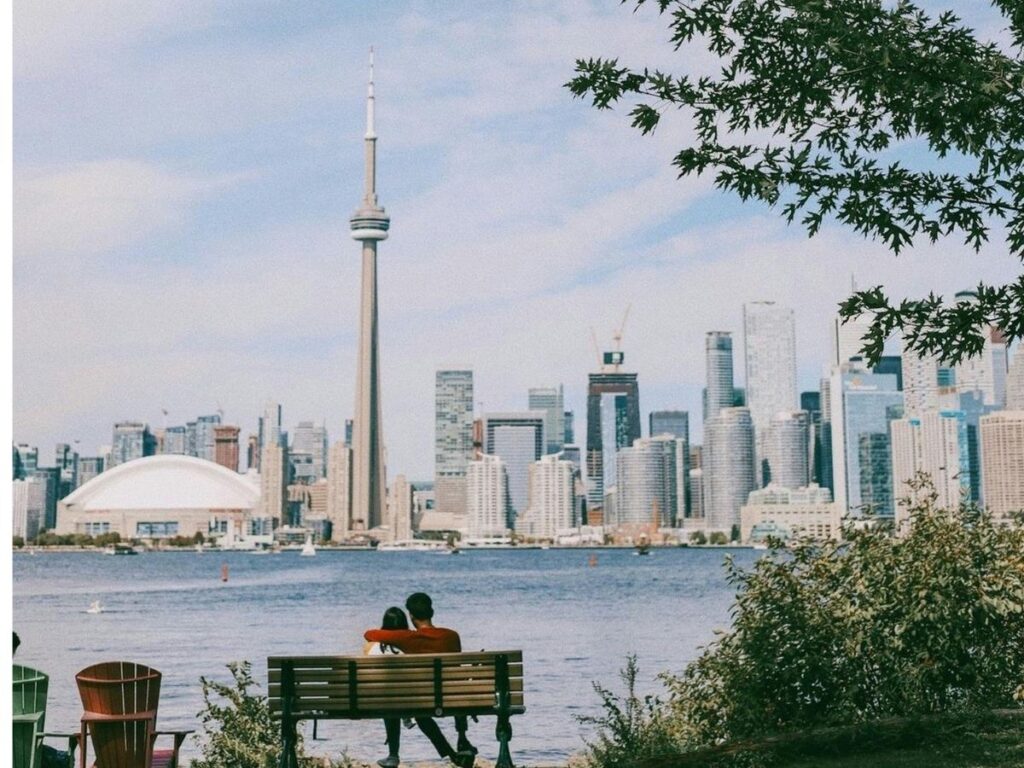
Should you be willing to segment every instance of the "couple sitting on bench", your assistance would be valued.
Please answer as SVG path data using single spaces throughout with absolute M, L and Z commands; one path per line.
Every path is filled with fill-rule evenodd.
M 410 629 L 404 612 L 398 607 L 389 608 L 385 613 L 381 629 L 366 630 L 364 636 L 368 644 L 363 651 L 369 655 L 461 652 L 461 639 L 456 631 L 432 625 L 433 611 L 431 598 L 426 593 L 414 593 L 407 598 L 405 605 L 415 629 Z M 477 750 L 469 741 L 466 735 L 468 725 L 466 716 L 456 716 L 457 746 L 454 750 L 434 719 L 429 717 L 416 717 L 416 724 L 432 743 L 440 756 L 449 759 L 459 768 L 472 768 Z M 376 762 L 383 768 L 397 768 L 400 763 L 399 753 L 401 730 L 400 718 L 386 718 L 384 722 L 387 736 L 388 756 Z

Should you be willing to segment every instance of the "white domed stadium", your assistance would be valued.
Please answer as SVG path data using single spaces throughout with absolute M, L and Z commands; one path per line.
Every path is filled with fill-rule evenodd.
M 97 535 L 116 532 L 123 538 L 155 539 L 207 533 L 213 517 L 239 520 L 249 517 L 259 506 L 260 489 L 257 477 L 237 473 L 211 461 L 183 455 L 159 455 L 132 460 L 103 473 L 90 480 L 62 500 L 58 506 L 56 533 Z

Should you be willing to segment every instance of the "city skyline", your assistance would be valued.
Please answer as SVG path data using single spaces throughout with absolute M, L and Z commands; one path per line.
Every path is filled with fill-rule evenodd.
M 853 272 L 861 286 L 883 283 L 894 293 L 957 292 L 982 279 L 1011 277 L 1015 260 L 987 248 L 977 257 L 956 241 L 921 247 L 898 258 L 830 223 L 811 241 L 766 209 L 718 194 L 707 180 L 677 182 L 668 161 L 684 126 L 668 122 L 651 138 L 636 137 L 617 114 L 598 114 L 563 90 L 575 57 L 617 54 L 650 61 L 666 31 L 655 13 L 589 5 L 477 10 L 466 5 L 423 16 L 410 4 L 374 10 L 317 7 L 286 20 L 271 10 L 255 21 L 225 5 L 138 9 L 114 4 L 78 13 L 75 40 L 60 35 L 61 9 L 15 8 L 14 440 L 42 447 L 81 440 L 81 454 L 90 456 L 120 420 L 175 424 L 225 408 L 224 420 L 250 434 L 267 399 L 285 404 L 287 425 L 311 419 L 339 438 L 354 398 L 359 275 L 346 229 L 351 202 L 359 190 L 362 91 L 367 41 L 374 40 L 384 83 L 378 119 L 388 124 L 388 152 L 379 169 L 391 212 L 403 221 L 381 266 L 381 337 L 387 459 L 391 473 L 426 479 L 433 475 L 434 371 L 465 360 L 488 411 L 524 409 L 527 389 L 561 382 L 582 438 L 586 374 L 596 369 L 588 330 L 594 326 L 603 347 L 627 304 L 634 304 L 624 341 L 628 370 L 640 373 L 642 411 L 687 409 L 699 444 L 704 333 L 715 328 L 732 332 L 737 373 L 741 373 L 742 303 L 767 299 L 794 308 L 799 390 L 815 390 L 828 354 L 828 324 Z

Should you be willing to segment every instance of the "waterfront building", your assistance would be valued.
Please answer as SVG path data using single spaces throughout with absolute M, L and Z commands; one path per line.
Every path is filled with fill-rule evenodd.
M 770 422 L 778 413 L 795 411 L 797 404 L 795 327 L 793 310 L 770 301 L 757 301 L 743 304 L 746 398 L 746 405 L 750 410 L 755 430 L 756 468 L 759 484 L 768 482 L 763 470 Z
M 601 523 L 606 490 L 616 482 L 616 455 L 619 449 L 632 445 L 633 441 L 641 437 L 638 379 L 637 374 L 617 371 L 618 365 L 613 365 L 617 369 L 588 374 L 586 467 L 587 483 L 588 523 L 597 525 Z
M 388 509 L 389 515 L 388 526 L 388 541 L 403 541 L 412 539 L 413 503 L 413 486 L 409 483 L 404 474 L 398 474 L 392 483 L 388 500 Z
M 507 514 L 509 506 L 506 470 L 504 461 L 497 455 L 482 454 L 478 459 L 470 461 L 467 467 L 467 526 L 466 530 L 468 538 L 484 538 L 504 536 L 509 528 Z
M 340 441 L 334 444 L 329 451 L 327 480 L 327 499 L 326 516 L 331 521 L 333 538 L 340 541 L 347 537 L 351 529 L 351 488 L 352 476 L 351 447 L 344 442 Z
M 165 428 L 162 448 L 160 453 L 175 455 L 187 455 L 187 431 L 185 426 L 172 426 Z
M 604 524 L 616 527 L 650 526 L 652 536 L 658 527 L 674 526 L 678 518 L 685 517 L 685 494 L 688 477 L 688 450 L 685 441 L 670 435 L 662 435 L 651 438 L 642 438 L 634 442 L 633 446 L 620 450 L 617 464 L 616 503 L 616 517 L 612 520 L 606 519 Z
M 767 470 L 764 474 L 767 481 L 781 488 L 795 488 L 806 487 L 810 481 L 810 465 L 809 461 L 811 454 L 810 441 L 811 425 L 810 414 L 806 411 L 780 411 L 770 419 L 763 443 L 765 463 Z
M 505 464 L 510 509 L 507 527 L 513 528 L 516 515 L 525 511 L 528 505 L 529 479 L 529 466 L 545 454 L 546 437 L 545 424 L 546 413 L 542 411 L 488 413 L 483 416 L 483 453 L 500 456 Z
M 684 518 L 683 527 L 688 529 L 695 528 L 706 528 L 706 521 L 704 497 L 704 486 L 703 469 L 699 468 L 689 470 L 690 513 L 688 517 Z
M 135 459 L 153 455 L 155 451 L 155 440 L 147 425 L 142 422 L 119 422 L 114 425 L 110 466 L 115 466 Z
M 771 483 L 767 487 L 751 492 L 740 513 L 740 541 L 756 543 L 770 537 L 785 539 L 800 537 L 809 537 L 820 540 L 841 539 L 842 509 L 832 501 L 832 495 L 827 489 L 814 485 L 801 488 L 783 488 Z
M 1015 513 L 1024 512 L 1024 410 L 996 412 L 980 417 L 980 440 L 984 504 L 995 517 L 1007 520 Z
M 15 479 L 12 483 L 12 536 L 20 536 L 26 541 L 34 540 L 44 526 L 46 496 L 45 479 L 32 476 L 25 479 Z
M 415 481 L 411 483 L 413 490 L 413 516 L 412 525 L 414 531 L 421 531 L 421 523 L 425 516 L 433 510 L 435 505 L 434 483 L 431 481 Z
M 351 237 L 361 243 L 362 261 L 361 301 L 354 418 L 352 445 L 353 449 L 352 500 L 354 522 L 362 519 L 367 530 L 378 526 L 383 522 L 387 484 L 385 475 L 378 334 L 377 255 L 378 242 L 387 239 L 390 220 L 383 207 L 379 205 L 376 190 L 376 137 L 374 121 L 374 104 L 373 56 L 371 50 L 367 105 L 367 125 L 364 139 L 365 153 L 365 192 L 361 205 L 351 217 Z
M 104 471 L 104 461 L 102 457 L 79 457 L 79 468 L 76 488 L 81 486 Z
M 311 460 L 311 467 L 310 472 L 313 482 L 326 476 L 328 455 L 328 433 L 325 425 L 316 425 L 311 421 L 301 421 L 296 426 L 291 436 L 291 450 L 310 454 Z
M 892 517 L 893 513 L 892 502 L 891 454 L 889 443 L 889 421 L 902 415 L 903 396 L 896 388 L 896 375 L 871 373 L 855 361 L 833 370 L 828 389 L 829 397 L 834 499 L 844 511 L 871 509 L 876 515 Z
M 213 517 L 233 521 L 240 525 L 254 514 L 260 504 L 260 489 L 253 476 L 235 473 L 213 462 L 181 455 L 158 455 L 139 459 L 119 465 L 89 481 L 59 503 L 57 534 L 87 534 L 93 536 L 115 532 L 123 538 L 161 539 L 210 533 Z
M 971 472 L 968 447 L 966 413 L 955 410 L 929 410 L 916 417 L 893 420 L 890 425 L 893 482 L 895 501 L 895 522 L 898 531 L 903 529 L 909 517 L 909 508 L 921 499 L 921 494 L 911 489 L 911 483 L 921 472 L 930 481 L 932 488 L 924 490 L 924 496 L 934 491 L 938 506 L 947 509 L 956 507 L 964 497 L 970 498 Z
M 466 510 L 466 475 L 468 463 L 474 456 L 473 415 L 474 402 L 473 371 L 468 369 L 438 370 L 435 377 L 435 495 L 437 512 L 452 516 L 458 527 L 464 527 Z
M 533 388 L 528 389 L 528 411 L 542 411 L 546 414 L 544 427 L 546 439 L 545 454 L 554 454 L 560 452 L 564 444 L 565 430 L 564 392 L 562 384 L 557 387 Z
M 240 428 L 232 425 L 216 425 L 213 430 L 214 440 L 214 453 L 213 460 L 218 464 L 234 472 L 239 470 L 239 440 Z
M 518 534 L 535 539 L 554 539 L 558 531 L 573 527 L 575 498 L 574 483 L 576 472 L 574 465 L 559 454 L 547 454 L 529 466 L 529 499 L 527 508 L 516 520 L 515 529 Z
M 705 423 L 702 462 L 704 486 L 704 502 L 706 526 L 708 530 L 730 533 L 733 525 L 740 523 L 740 509 L 756 486 L 754 471 L 754 437 L 753 424 L 748 408 L 724 408 Z
M 909 350 L 904 350 L 901 359 L 902 381 L 904 397 L 904 415 L 909 418 L 916 418 L 927 412 L 936 410 L 938 406 L 938 377 L 939 363 L 937 357 L 930 355 L 921 355 Z
M 263 449 L 260 462 L 260 480 L 259 517 L 274 520 L 279 524 L 284 524 L 286 520 L 287 498 L 287 489 L 289 482 L 289 464 L 287 447 L 277 444 L 268 444 Z
M 214 415 L 198 416 L 195 422 L 195 451 L 194 456 L 210 461 L 215 461 L 216 451 L 216 445 L 215 430 L 222 420 L 219 413 Z
M 732 334 L 721 331 L 711 331 L 706 333 L 705 344 L 706 368 L 706 386 L 704 394 L 704 403 L 703 416 L 705 423 L 723 408 L 734 407 L 736 393 L 734 385 Z

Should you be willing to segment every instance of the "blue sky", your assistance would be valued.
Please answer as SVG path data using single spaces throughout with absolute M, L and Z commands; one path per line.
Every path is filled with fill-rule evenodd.
M 283 402 L 286 429 L 304 419 L 325 420 L 334 438 L 353 407 L 359 247 L 349 238 L 347 219 L 360 200 L 367 47 L 377 47 L 378 187 L 393 224 L 380 256 L 384 416 L 389 472 L 429 479 L 433 471 L 433 376 L 437 367 L 472 365 L 482 410 L 525 408 L 527 387 L 563 383 L 581 431 L 586 375 L 594 366 L 590 327 L 606 342 L 631 303 L 624 349 L 641 379 L 641 409 L 679 407 L 699 415 L 705 330 L 733 330 L 738 378 L 742 379 L 741 307 L 744 300 L 773 299 L 795 307 L 801 387 L 813 389 L 828 354 L 827 324 L 854 273 L 860 285 L 884 284 L 896 294 L 950 293 L 981 280 L 1008 281 L 1020 265 L 995 246 L 975 255 L 953 240 L 894 258 L 878 245 L 831 225 L 810 241 L 767 209 L 722 196 L 705 180 L 677 180 L 669 162 L 689 133 L 684 120 L 670 116 L 653 136 L 642 138 L 629 128 L 625 110 L 599 113 L 564 90 L 576 57 L 618 55 L 626 64 L 678 70 L 708 63 L 672 53 L 664 21 L 648 6 L 635 13 L 615 2 L 188 2 L 18 0 L 14 16 L 14 439 L 39 445 L 47 460 L 55 442 L 79 440 L 84 455 L 109 441 L 113 422 L 130 418 L 174 425 L 221 407 L 226 420 L 252 432 L 265 399 Z

